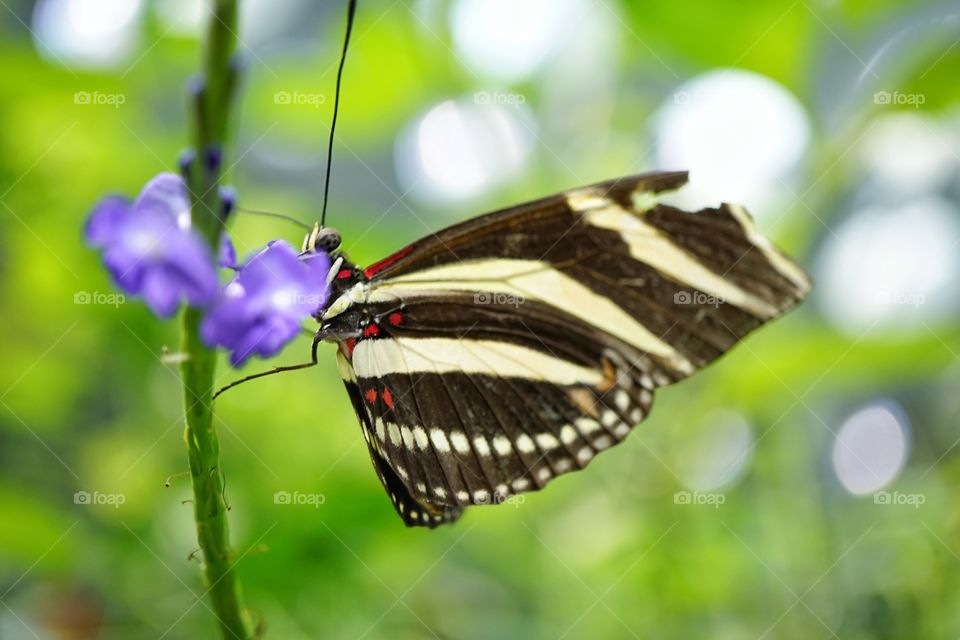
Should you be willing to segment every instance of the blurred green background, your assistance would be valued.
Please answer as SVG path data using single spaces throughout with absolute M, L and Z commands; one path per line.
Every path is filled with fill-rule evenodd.
M 574 0 L 361 1 L 345 82 L 329 216 L 356 261 L 368 264 L 431 230 L 491 209 L 598 180 L 656 168 L 692 168 L 688 200 L 745 200 L 763 230 L 814 274 L 818 289 L 802 308 L 754 335 L 706 372 L 659 394 L 652 416 L 623 444 L 589 467 L 511 505 L 470 509 L 456 526 L 430 531 L 404 529 L 375 476 L 328 345 L 317 369 L 254 382 L 220 400 L 217 416 L 233 538 L 247 602 L 276 638 L 864 638 L 947 638 L 960 636 L 960 326 L 960 10 L 956 3 L 847 0 L 642 2 Z M 0 334 L 0 639 L 214 638 L 215 627 L 200 583 L 187 477 L 165 479 L 186 470 L 178 372 L 163 354 L 177 351 L 176 323 L 155 320 L 135 299 L 116 305 L 107 275 L 79 235 L 90 206 L 107 191 L 134 195 L 151 175 L 174 168 L 187 139 L 186 80 L 197 70 L 205 5 L 198 0 L 3 0 L 0 7 Z M 243 206 L 292 214 L 309 223 L 317 217 L 344 3 L 258 0 L 243 4 L 244 83 L 228 165 Z M 298 243 L 301 232 L 276 220 L 239 215 L 232 230 L 242 253 L 279 236 Z M 307 337 L 289 346 L 275 363 L 298 363 L 309 353 Z M 307 493 L 313 505 L 276 504 L 279 491 Z M 223 364 L 221 383 L 238 377 Z

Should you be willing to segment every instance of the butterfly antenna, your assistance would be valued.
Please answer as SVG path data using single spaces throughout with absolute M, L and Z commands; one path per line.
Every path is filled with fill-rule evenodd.
M 235 210 L 240 212 L 263 216 L 276 218 L 284 220 L 294 224 L 309 231 L 313 228 L 311 226 L 297 219 L 287 215 L 278 213 L 256 210 L 239 207 L 236 207 Z
M 342 76 L 356 9 L 357 0 L 349 0 L 347 12 L 347 19 L 345 37 L 337 74 L 333 114 L 331 122 L 328 144 L 326 170 L 321 219 L 321 227 L 325 226 L 325 222 L 331 173 L 331 168 L 333 148 L 338 111 Z

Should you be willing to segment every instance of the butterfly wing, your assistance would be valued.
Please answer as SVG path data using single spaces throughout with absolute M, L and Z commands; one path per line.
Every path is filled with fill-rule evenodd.
M 682 185 L 685 173 L 655 173 L 603 183 L 479 217 L 420 240 L 367 269 L 366 299 L 349 302 L 363 322 L 357 341 L 344 343 L 343 353 L 352 366 L 366 427 L 377 452 L 416 503 L 434 510 L 503 501 L 508 495 L 542 488 L 554 477 L 585 466 L 595 455 L 623 439 L 648 413 L 655 388 L 678 381 L 717 358 L 753 329 L 797 304 L 811 288 L 806 274 L 759 235 L 747 213 L 733 204 L 689 214 L 656 201 L 656 193 Z
M 484 257 L 522 257 L 526 255 L 537 259 L 543 256 L 555 241 L 566 239 L 574 223 L 568 203 L 569 197 L 581 191 L 591 190 L 617 201 L 629 203 L 632 193 L 639 192 L 654 194 L 679 188 L 687 181 L 687 172 L 657 172 L 612 180 L 574 191 L 553 195 L 472 218 L 429 235 L 405 247 L 365 269 L 366 276 L 375 280 L 384 280 L 430 267 Z M 548 241 L 544 244 L 537 244 L 533 238 L 540 234 Z
M 751 330 L 783 313 L 805 297 L 810 289 L 809 277 L 758 233 L 748 213 L 734 204 L 690 213 L 656 202 L 656 193 L 682 185 L 687 174 L 657 173 L 598 184 L 477 218 L 422 239 L 366 270 L 371 280 L 370 302 L 409 299 L 429 293 L 470 292 L 482 303 L 490 300 L 537 301 L 622 339 L 661 364 L 673 380 L 683 378 L 725 352 Z
M 351 359 L 362 409 L 373 426 L 370 436 L 383 457 L 419 502 L 455 507 L 502 502 L 511 495 L 542 488 L 555 477 L 584 467 L 600 452 L 623 440 L 649 412 L 657 376 L 665 380 L 663 368 L 628 344 L 550 306 L 532 301 L 516 306 L 504 302 L 476 303 L 472 293 L 453 292 L 405 298 L 401 312 L 386 302 L 371 309 L 378 331 L 356 342 Z
M 412 495 L 385 456 L 383 448 L 376 438 L 372 413 L 364 402 L 355 373 L 349 360 L 342 352 L 338 351 L 337 356 L 338 368 L 355 411 L 358 417 L 373 465 L 378 476 L 396 511 L 407 526 L 424 526 L 432 528 L 438 525 L 455 521 L 462 514 L 462 509 L 426 501 L 420 501 Z

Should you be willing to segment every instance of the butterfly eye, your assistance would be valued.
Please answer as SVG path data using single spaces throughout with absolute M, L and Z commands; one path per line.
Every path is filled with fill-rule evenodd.
M 339 249 L 341 242 L 341 236 L 335 229 L 329 228 L 324 228 L 319 231 L 314 242 L 314 248 L 320 249 L 329 254 Z

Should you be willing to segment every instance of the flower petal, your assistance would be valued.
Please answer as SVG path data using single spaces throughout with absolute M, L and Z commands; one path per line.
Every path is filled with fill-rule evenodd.
M 296 251 L 288 244 L 282 241 L 278 241 L 270 244 L 263 250 L 251 258 L 244 266 L 240 273 L 240 279 L 244 286 L 249 292 L 264 291 L 273 291 L 280 288 L 287 283 L 299 281 L 303 274 L 302 266 L 299 262 Z
M 85 236 L 89 244 L 101 249 L 104 263 L 118 287 L 129 294 L 142 295 L 146 303 L 157 315 L 168 317 L 174 313 L 180 301 L 186 299 L 192 306 L 206 306 L 216 298 L 219 291 L 217 271 L 211 251 L 199 234 L 190 228 L 190 204 L 185 184 L 179 176 L 163 172 L 149 182 L 133 204 L 115 197 L 105 199 L 96 207 L 86 225 Z
M 141 291 L 146 266 L 140 254 L 131 252 L 123 245 L 113 244 L 106 247 L 102 257 L 104 265 L 110 274 L 115 284 L 124 292 L 135 295 Z
M 228 234 L 225 231 L 221 236 L 218 252 L 218 267 L 234 269 L 240 268 L 237 262 L 236 250 Z
M 103 247 L 115 237 L 119 228 L 132 210 L 131 202 L 127 199 L 120 196 L 107 196 L 96 205 L 85 224 L 83 233 L 85 241 L 91 246 L 97 248 Z
M 306 269 L 306 274 L 304 280 L 304 285 L 309 293 L 311 307 L 309 311 L 310 315 L 314 314 L 327 302 L 330 292 L 330 285 L 327 280 L 331 265 L 331 260 L 327 254 L 322 252 L 315 252 L 300 258 Z
M 234 350 L 231 356 L 231 365 L 240 367 L 252 354 L 263 358 L 274 356 L 289 342 L 296 337 L 300 330 L 299 320 L 278 315 L 274 315 L 265 318 L 253 325 L 249 329 L 234 346 Z
M 209 249 L 197 233 L 192 230 L 183 231 L 178 229 L 169 233 L 165 240 L 164 251 L 165 275 L 177 284 L 179 290 L 192 306 L 205 306 L 213 302 L 218 293 L 219 286 L 217 274 Z
M 146 272 L 143 280 L 142 295 L 147 306 L 157 315 L 163 318 L 171 317 L 177 310 L 179 303 L 179 294 L 176 277 L 172 277 L 161 267 Z
M 208 311 L 201 326 L 201 336 L 208 345 L 222 345 L 231 351 L 231 362 L 235 367 L 240 365 L 253 355 L 268 357 L 274 355 L 299 334 L 302 320 L 308 318 L 322 306 L 329 296 L 329 286 L 326 280 L 331 260 L 325 254 L 311 255 L 309 259 L 303 259 L 289 244 L 277 240 L 248 260 L 235 279 L 227 286 Z
M 134 204 L 134 210 L 139 213 L 156 212 L 163 213 L 172 217 L 182 230 L 190 227 L 190 202 L 186 185 L 181 177 L 172 173 L 160 173 L 149 182 L 143 189 Z

